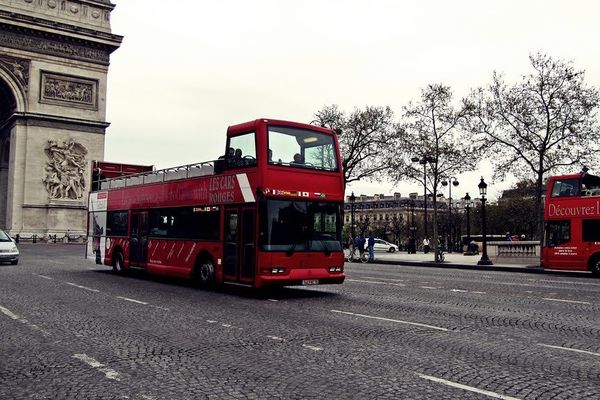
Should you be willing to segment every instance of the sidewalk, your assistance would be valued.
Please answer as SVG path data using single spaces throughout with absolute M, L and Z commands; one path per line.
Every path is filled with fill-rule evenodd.
M 546 271 L 538 264 L 526 264 L 525 262 L 517 263 L 518 259 L 513 263 L 497 263 L 492 259 L 493 265 L 478 265 L 477 263 L 481 258 L 481 254 L 466 256 L 461 253 L 444 253 L 445 261 L 437 264 L 434 260 L 434 253 L 430 252 L 426 254 L 419 252 L 415 254 L 409 254 L 404 251 L 393 253 L 375 253 L 375 263 L 394 265 L 406 265 L 413 266 L 434 267 L 438 268 L 443 267 L 460 269 L 481 270 L 506 271 L 536 273 L 540 273 Z

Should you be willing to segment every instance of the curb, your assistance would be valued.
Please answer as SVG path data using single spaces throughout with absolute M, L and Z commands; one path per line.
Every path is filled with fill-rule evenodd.
M 440 268 L 457 269 L 481 271 L 489 271 L 510 272 L 536 274 L 541 274 L 558 275 L 578 277 L 588 276 L 592 276 L 591 272 L 585 271 L 548 270 L 536 265 L 517 265 L 513 266 L 501 265 L 493 265 L 489 266 L 473 264 L 466 264 L 445 262 L 441 263 L 422 261 L 401 261 L 379 260 L 375 260 L 374 264 L 391 265 L 408 266 L 432 268 Z

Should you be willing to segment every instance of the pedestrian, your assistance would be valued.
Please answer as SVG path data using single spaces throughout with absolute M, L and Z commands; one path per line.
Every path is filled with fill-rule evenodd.
M 423 251 L 426 255 L 430 250 L 430 242 L 428 238 L 426 236 L 423 240 Z
M 368 243 L 368 248 L 369 256 L 368 260 L 369 262 L 373 262 L 374 260 L 374 248 L 375 240 L 374 236 L 372 232 L 369 232 Z
M 355 242 L 356 248 L 358 249 L 361 259 L 363 255 L 365 250 L 365 239 L 362 233 L 360 233 Z

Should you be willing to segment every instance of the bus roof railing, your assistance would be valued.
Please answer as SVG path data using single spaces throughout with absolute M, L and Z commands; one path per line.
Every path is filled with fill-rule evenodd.
M 214 175 L 214 167 L 215 161 L 203 162 L 158 170 L 145 172 L 113 178 L 106 179 L 98 181 L 98 190 L 105 190 L 140 185 L 150 183 L 162 182 L 195 177 Z

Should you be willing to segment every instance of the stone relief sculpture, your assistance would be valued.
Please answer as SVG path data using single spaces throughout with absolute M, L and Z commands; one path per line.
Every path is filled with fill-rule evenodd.
M 45 148 L 45 152 L 49 159 L 45 168 L 45 177 L 43 181 L 51 199 L 70 199 L 77 200 L 83 197 L 85 190 L 85 177 L 87 148 L 71 139 L 61 144 L 53 140 L 49 140 Z

